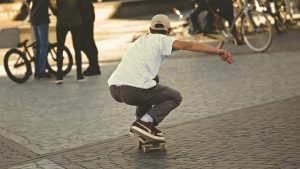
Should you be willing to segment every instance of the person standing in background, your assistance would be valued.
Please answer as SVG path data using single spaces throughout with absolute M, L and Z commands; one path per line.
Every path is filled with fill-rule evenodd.
M 71 32 L 73 45 L 75 52 L 75 56 L 77 71 L 77 81 L 80 82 L 84 81 L 85 79 L 82 73 L 82 60 L 81 56 L 82 40 L 82 35 L 81 28 L 82 24 L 81 11 L 81 1 L 83 0 L 57 0 L 56 3 L 56 9 L 55 13 L 57 17 L 57 21 L 56 32 L 58 46 L 57 57 L 57 65 L 58 69 L 56 81 L 55 83 L 58 84 L 62 84 L 63 80 L 63 74 L 62 70 L 63 58 L 62 54 L 67 34 L 69 31 Z
M 100 67 L 98 63 L 98 51 L 94 38 L 94 29 L 95 13 L 93 4 L 93 0 L 83 0 L 82 3 L 81 7 L 82 9 L 81 13 L 82 17 L 82 41 L 83 43 L 82 50 L 86 55 L 89 61 L 89 67 L 85 70 L 83 74 L 86 76 L 96 75 L 100 75 L 101 73 Z
M 195 5 L 195 9 L 193 9 L 189 16 L 190 20 L 190 26 L 189 33 L 193 35 L 198 34 L 200 31 L 201 33 L 200 28 L 197 20 L 201 12 L 206 11 L 204 10 L 214 11 L 215 15 L 213 16 L 208 15 L 208 19 L 216 20 L 215 21 L 215 25 L 217 29 L 222 29 L 222 18 L 223 18 L 228 21 L 230 27 L 233 23 L 234 19 L 234 13 L 233 4 L 232 0 L 194 0 Z M 244 45 L 245 43 L 241 37 L 240 36 L 238 30 L 234 24 L 233 29 L 233 36 L 235 37 L 234 41 L 236 45 Z
M 49 41 L 48 43 L 49 23 L 50 23 L 48 10 L 49 6 L 49 4 L 48 0 L 26 0 L 26 4 L 28 7 L 30 15 L 30 20 L 33 30 L 34 35 L 36 40 L 36 47 L 34 51 L 35 55 L 35 76 L 37 79 L 44 78 L 48 78 L 52 76 L 47 72 L 46 71 L 46 67 L 48 51 Z M 30 4 L 32 1 L 32 6 L 30 9 Z

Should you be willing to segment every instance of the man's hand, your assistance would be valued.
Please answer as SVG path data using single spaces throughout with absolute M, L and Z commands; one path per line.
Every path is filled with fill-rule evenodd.
M 229 64 L 233 63 L 233 57 L 230 53 L 223 49 L 219 49 L 218 48 L 217 53 L 222 59 L 223 60 L 227 62 Z

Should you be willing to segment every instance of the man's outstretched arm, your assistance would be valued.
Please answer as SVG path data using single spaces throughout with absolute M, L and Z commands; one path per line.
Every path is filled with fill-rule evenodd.
M 175 49 L 181 50 L 185 50 L 197 52 L 203 52 L 213 54 L 217 54 L 225 61 L 230 64 L 233 63 L 233 57 L 230 53 L 223 49 L 216 48 L 206 44 L 194 42 L 190 42 L 179 40 L 175 40 L 172 47 Z

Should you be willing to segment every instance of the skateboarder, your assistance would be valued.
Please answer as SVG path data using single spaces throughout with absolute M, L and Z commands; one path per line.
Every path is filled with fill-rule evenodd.
M 117 68 L 109 78 L 108 83 L 111 95 L 117 101 L 127 103 L 125 104 L 136 106 L 136 121 L 133 122 L 130 131 L 131 131 L 147 138 L 161 141 L 165 140 L 161 131 L 155 127 L 167 116 L 169 112 L 178 107 L 182 100 L 181 94 L 176 90 L 158 83 L 158 78 L 154 78 L 157 76 L 160 66 L 166 58 L 166 56 L 170 56 L 174 50 L 186 50 L 198 52 L 203 52 L 218 55 L 225 61 L 230 64 L 233 62 L 232 54 L 223 49 L 219 49 L 208 45 L 195 42 L 189 42 L 177 40 L 173 37 L 167 36 L 170 32 L 170 23 L 169 19 L 166 15 L 158 14 L 152 18 L 150 29 L 150 33 L 140 37 L 135 41 L 125 54 Z

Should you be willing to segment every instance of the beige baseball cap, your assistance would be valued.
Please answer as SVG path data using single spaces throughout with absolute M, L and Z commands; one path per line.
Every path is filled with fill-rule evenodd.
M 156 15 L 152 18 L 151 23 L 151 29 L 156 30 L 163 30 L 167 31 L 170 27 L 170 21 L 168 16 L 161 14 L 157 14 L 159 15 Z

